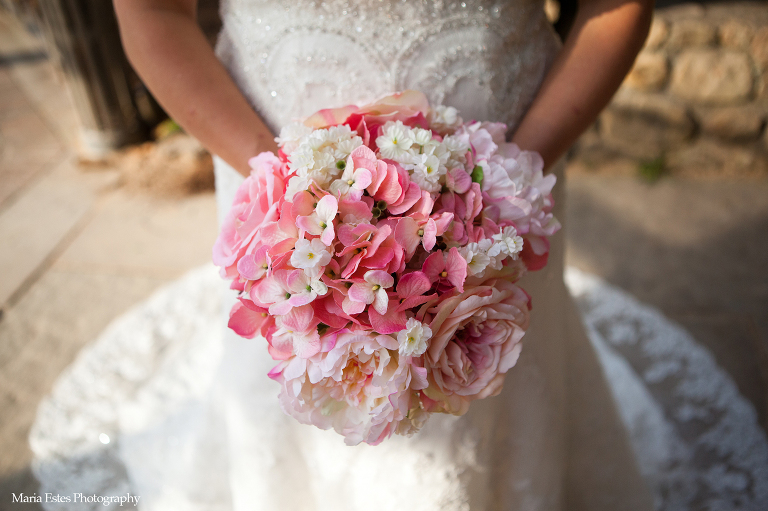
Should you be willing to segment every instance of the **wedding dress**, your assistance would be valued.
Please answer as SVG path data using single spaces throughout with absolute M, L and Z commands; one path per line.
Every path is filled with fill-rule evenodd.
M 41 479 L 59 473 L 74 488 L 85 480 L 104 494 L 130 491 L 140 496 L 142 510 L 389 511 L 401 508 L 458 511 L 592 509 L 650 509 L 650 503 L 605 383 L 563 282 L 563 233 L 554 238 L 548 268 L 525 277 L 522 285 L 533 297 L 532 320 L 518 364 L 508 373 L 502 394 L 473 403 L 464 417 L 434 414 L 420 433 L 410 437 L 395 436 L 378 446 L 345 446 L 341 435 L 300 424 L 280 411 L 277 384 L 266 376 L 273 363 L 262 340 L 245 340 L 224 329 L 225 316 L 235 295 L 206 270 L 156 298 L 143 316 L 111 327 L 111 342 L 81 375 L 72 374 L 59 396 L 87 396 L 103 404 L 62 425 L 51 437 L 33 433 L 33 448 L 41 453 L 70 434 L 73 445 L 85 437 L 111 446 L 94 459 L 81 451 L 84 462 L 73 472 L 69 463 L 48 460 L 36 470 Z M 272 130 L 322 108 L 365 103 L 397 90 L 416 89 L 426 93 L 432 102 L 456 107 L 464 119 L 504 121 L 513 129 L 530 104 L 559 46 L 539 0 L 488 1 L 400 0 L 224 0 L 217 54 L 253 106 Z M 222 161 L 216 160 L 217 199 L 220 215 L 227 210 L 242 177 Z M 563 182 L 556 187 L 557 215 L 562 221 Z M 566 388 L 589 397 L 575 407 Z M 587 361 L 586 366 L 573 368 L 573 360 Z M 55 415 L 55 406 L 40 411 Z M 561 181 L 562 166 L 555 167 Z

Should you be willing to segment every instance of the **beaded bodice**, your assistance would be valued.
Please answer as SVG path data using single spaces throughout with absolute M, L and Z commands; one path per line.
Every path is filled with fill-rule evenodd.
M 544 14 L 541 0 L 466 0 L 459 2 L 439 0 L 222 0 L 221 10 L 223 25 L 216 51 L 244 93 L 274 132 L 293 119 L 304 117 L 319 109 L 367 102 L 398 90 L 417 89 L 426 93 L 432 102 L 455 106 L 465 119 L 505 121 L 513 127 L 530 104 L 558 47 L 558 41 Z

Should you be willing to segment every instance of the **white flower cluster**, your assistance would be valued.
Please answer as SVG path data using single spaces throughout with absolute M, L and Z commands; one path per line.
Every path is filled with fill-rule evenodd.
M 382 158 L 394 160 L 409 172 L 411 179 L 418 184 L 421 189 L 433 193 L 439 192 L 445 183 L 445 176 L 449 170 L 458 167 L 463 170 L 469 145 L 458 138 L 453 136 L 447 136 L 440 141 L 435 139 L 431 130 L 410 127 L 405 125 L 400 121 L 389 121 L 382 128 L 381 134 L 375 141 Z
M 452 133 L 463 124 L 463 119 L 459 116 L 456 108 L 448 106 L 440 105 L 430 111 L 428 119 L 432 130 L 442 133 Z
M 300 124 L 290 124 L 281 130 L 280 136 L 275 139 L 278 144 L 288 156 L 290 170 L 294 174 L 289 182 L 286 196 L 291 197 L 298 191 L 307 190 L 312 182 L 326 190 L 330 183 L 341 176 L 344 170 L 346 160 L 352 151 L 363 144 L 362 139 L 346 125 L 335 126 L 325 129 L 313 129 Z
M 514 260 L 518 259 L 519 254 L 523 247 L 523 239 L 517 233 L 515 227 L 507 226 L 499 233 L 490 238 L 486 238 L 477 243 L 470 243 L 463 247 L 459 248 L 459 252 L 467 263 L 469 275 L 481 278 L 485 276 L 485 272 L 488 267 L 494 270 L 502 270 L 504 258 L 510 257 Z

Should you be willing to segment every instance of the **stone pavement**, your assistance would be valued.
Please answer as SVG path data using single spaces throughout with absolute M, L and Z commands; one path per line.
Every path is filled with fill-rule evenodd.
M 214 199 L 210 193 L 164 200 L 130 192 L 121 186 L 116 170 L 84 171 L 71 151 L 76 120 L 62 87 L 45 59 L 39 44 L 0 14 L 0 310 L 0 510 L 41 509 L 35 505 L 10 504 L 10 492 L 31 494 L 38 489 L 29 469 L 31 455 L 26 440 L 38 404 L 79 351 L 115 317 L 185 271 L 208 261 L 216 227 Z M 652 185 L 640 181 L 633 172 L 588 172 L 573 164 L 568 175 L 567 235 L 569 263 L 596 274 L 658 308 L 688 328 L 711 351 L 757 409 L 764 428 L 767 414 L 768 286 L 768 180 L 698 180 L 666 178 Z
M 77 121 L 65 91 L 46 59 L 39 42 L 29 36 L 6 15 L 0 14 L 0 312 L 0 510 L 41 509 L 36 505 L 11 504 L 11 492 L 33 494 L 38 488 L 29 468 L 31 456 L 26 439 L 40 400 L 49 392 L 55 379 L 73 360 L 83 345 L 94 338 L 112 319 L 186 271 L 210 260 L 210 251 L 216 232 L 215 202 L 211 193 L 164 200 L 131 193 L 120 187 L 119 174 L 115 169 L 83 171 L 71 149 Z

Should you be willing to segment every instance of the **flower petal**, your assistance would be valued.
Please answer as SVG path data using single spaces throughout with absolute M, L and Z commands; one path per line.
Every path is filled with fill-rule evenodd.
M 319 334 L 315 331 L 305 335 L 299 335 L 293 336 L 293 349 L 298 357 L 306 359 L 320 352 L 321 348 L 321 344 Z
M 437 229 L 436 224 L 434 220 L 430 218 L 422 227 L 423 231 L 422 241 L 424 248 L 428 251 L 432 250 L 436 242 L 436 237 Z
M 231 309 L 228 327 L 241 337 L 248 338 L 253 338 L 256 332 L 266 318 L 266 314 L 254 311 L 246 307 L 241 303 L 237 301 Z
M 335 232 L 333 223 L 329 223 L 325 229 L 324 229 L 320 238 L 323 243 L 327 246 L 331 246 L 335 238 Z
M 416 271 L 403 275 L 399 280 L 397 287 L 397 293 L 400 298 L 404 298 L 421 295 L 426 292 L 431 288 L 431 283 L 426 274 L 420 271 Z
M 379 290 L 375 292 L 375 298 L 373 302 L 373 308 L 380 314 L 386 314 L 388 309 L 389 299 L 387 292 L 384 288 L 380 288 Z
M 289 312 L 281 317 L 280 321 L 284 327 L 289 329 L 294 332 L 299 333 L 306 333 L 307 331 L 314 330 L 314 315 L 312 307 L 307 305 L 292 308 Z
M 395 229 L 395 239 L 405 250 L 409 255 L 413 254 L 421 240 L 417 233 L 419 228 L 417 222 L 408 216 L 403 218 L 399 219 Z
M 354 175 L 354 180 L 355 182 L 354 187 L 360 190 L 364 190 L 366 188 L 371 184 L 372 180 L 372 175 L 370 171 L 364 168 L 360 168 L 355 170 Z
M 383 334 L 389 334 L 399 332 L 405 328 L 407 320 L 405 313 L 399 311 L 394 308 L 390 308 L 385 314 L 379 314 L 376 309 L 369 309 L 368 314 L 372 327 L 374 331 Z
M 370 284 L 377 285 L 384 289 L 391 287 L 394 283 L 394 278 L 388 273 L 384 271 L 380 270 L 371 270 L 366 272 L 364 276 L 364 280 Z
M 445 268 L 445 263 L 443 253 L 442 251 L 437 251 L 427 257 L 422 268 L 424 273 L 432 283 L 438 280 L 440 274 Z
M 349 299 L 356 302 L 367 304 L 371 304 L 375 298 L 375 294 L 370 284 L 366 283 L 356 283 L 351 286 L 348 293 Z
M 358 314 L 364 311 L 366 303 L 352 300 L 347 296 L 344 300 L 342 304 L 342 309 L 345 313 L 349 315 Z
M 251 294 L 256 300 L 262 304 L 272 304 L 276 302 L 285 300 L 286 290 L 277 279 L 275 275 L 264 279 L 251 289 Z
M 452 247 L 448 253 L 446 260 L 446 267 L 448 274 L 448 281 L 461 292 L 464 292 L 463 285 L 467 275 L 467 266 L 466 262 L 456 247 Z
M 338 211 L 338 200 L 332 195 L 327 195 L 319 200 L 316 207 L 315 212 L 320 220 L 329 223 L 334 219 Z

